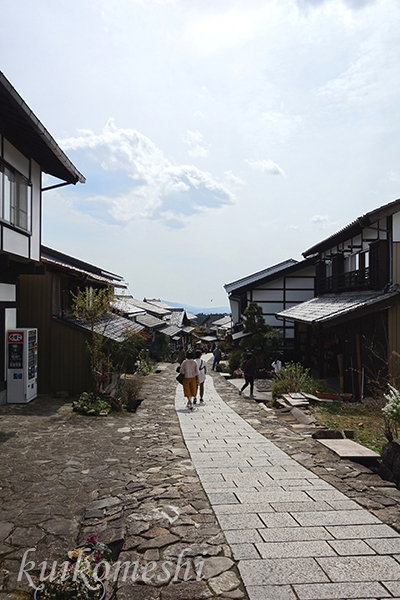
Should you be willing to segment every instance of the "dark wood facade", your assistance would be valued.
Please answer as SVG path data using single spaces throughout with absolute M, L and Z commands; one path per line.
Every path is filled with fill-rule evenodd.
M 18 304 L 18 320 L 21 327 L 38 327 L 38 392 L 42 394 L 52 394 L 57 392 L 66 391 L 72 396 L 90 388 L 91 384 L 90 373 L 90 364 L 85 342 L 88 337 L 87 333 L 60 320 L 62 313 L 62 296 L 67 303 L 66 292 L 70 283 L 67 276 L 63 273 L 47 270 L 45 275 L 25 275 L 20 277 L 20 292 Z

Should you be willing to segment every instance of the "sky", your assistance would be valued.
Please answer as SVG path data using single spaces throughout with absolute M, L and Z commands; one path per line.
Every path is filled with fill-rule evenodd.
M 400 0 L 52 0 L 3 0 L 0 24 L 0 68 L 88 181 L 43 193 L 43 244 L 123 276 L 135 298 L 158 298 L 206 307 L 228 305 L 224 285 L 290 258 L 301 260 L 301 253 L 365 213 L 400 197 Z M 45 175 L 44 185 L 54 183 Z

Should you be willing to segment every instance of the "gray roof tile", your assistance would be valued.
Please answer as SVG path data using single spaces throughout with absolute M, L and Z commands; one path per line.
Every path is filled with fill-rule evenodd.
M 392 286 L 388 292 L 378 291 L 362 291 L 346 292 L 335 294 L 327 294 L 299 304 L 276 314 L 281 317 L 291 320 L 312 324 L 324 323 L 357 311 L 365 307 L 376 305 L 400 294 L 400 286 L 396 284 Z

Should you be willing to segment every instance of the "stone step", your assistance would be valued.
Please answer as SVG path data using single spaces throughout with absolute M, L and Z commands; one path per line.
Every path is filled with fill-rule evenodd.
M 340 458 L 347 459 L 367 459 L 365 458 L 375 459 L 381 457 L 378 453 L 355 442 L 348 439 L 318 439 L 317 441 L 337 454 Z

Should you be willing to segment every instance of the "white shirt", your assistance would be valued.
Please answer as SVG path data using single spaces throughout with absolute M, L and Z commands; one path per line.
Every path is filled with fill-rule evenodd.
M 274 368 L 275 373 L 276 373 L 281 369 L 282 365 L 281 361 L 278 359 L 272 363 L 272 367 Z
M 205 361 L 201 358 L 194 359 L 197 364 L 199 368 L 199 383 L 203 383 L 205 381 L 206 369 L 206 365 Z
M 183 373 L 185 376 L 185 378 L 191 378 L 198 377 L 199 375 L 199 369 L 197 363 L 192 359 L 186 359 L 181 363 L 180 373 Z

